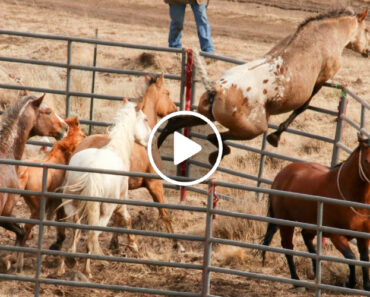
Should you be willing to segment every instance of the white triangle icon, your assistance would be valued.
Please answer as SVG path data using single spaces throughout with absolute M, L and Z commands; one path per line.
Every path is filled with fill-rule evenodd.
M 179 164 L 185 160 L 200 152 L 203 149 L 200 145 L 179 133 L 178 132 L 174 132 L 174 146 L 173 144 L 174 149 L 173 151 L 174 165 L 178 165 Z

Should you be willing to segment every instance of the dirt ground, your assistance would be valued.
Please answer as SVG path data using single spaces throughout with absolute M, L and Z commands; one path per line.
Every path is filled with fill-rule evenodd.
M 60 0 L 2 0 L 0 4 L 0 29 L 93 38 L 97 28 L 99 39 L 146 45 L 166 46 L 169 22 L 168 7 L 160 0 L 88 0 L 82 1 Z M 294 31 L 298 24 L 306 18 L 328 9 L 350 4 L 359 10 L 369 6 L 369 0 L 311 0 L 303 1 L 281 0 L 235 1 L 211 0 L 208 11 L 216 54 L 223 55 L 248 61 L 261 56 L 282 38 Z M 93 260 L 93 278 L 91 282 L 193 292 L 199 292 L 201 287 L 201 271 L 110 262 L 107 267 Z M 101 243 L 106 254 L 157 260 L 202 264 L 202 243 L 184 242 L 185 252 L 181 253 L 173 249 L 171 240 L 146 237 L 138 237 L 140 252 L 136 254 L 127 249 L 125 236 L 121 236 L 119 250 L 108 250 L 110 235 L 104 233 L 101 237 Z M 213 273 L 211 294 L 230 297 L 249 296 L 312 296 L 315 292 L 297 290 L 286 284 Z M 260 258 L 252 250 L 213 245 L 212 265 L 289 278 L 289 271 L 283 255 L 267 253 L 267 265 L 262 266 Z M 140 60 L 141 50 L 117 49 L 99 46 L 97 66 L 178 74 L 180 70 L 180 58 L 174 54 L 154 53 L 154 60 L 147 65 Z M 6 56 L 66 62 L 66 43 L 0 35 L 0 56 Z M 49 67 L 29 66 L 0 62 L 0 78 L 3 83 L 17 83 L 40 87 L 65 89 L 66 71 Z M 345 49 L 342 67 L 333 81 L 346 85 L 365 100 L 370 101 L 370 60 Z M 268 146 L 267 150 L 329 165 L 332 146 L 318 141 L 285 134 L 278 149 Z M 253 221 L 218 217 L 214 225 L 214 236 L 254 243 L 258 243 L 265 231 L 266 225 Z M 102 94 L 134 96 L 141 92 L 137 88 L 141 81 L 131 77 L 99 73 L 97 77 L 96 92 Z M 255 194 L 225 189 L 217 189 L 222 193 L 235 197 L 237 202 L 220 201 L 218 208 L 261 215 L 266 215 L 266 199 L 256 200 Z M 108 296 L 157 296 L 153 295 L 61 286 L 41 285 L 41 296 L 85 297 Z M 335 118 L 308 111 L 298 117 L 293 124 L 295 128 L 329 137 L 334 136 Z M 204 235 L 204 215 L 195 212 L 171 211 L 174 227 L 177 233 Z M 251 174 L 257 174 L 259 159 L 255 154 L 233 149 L 233 153 L 222 161 L 221 166 Z M 145 207 L 130 207 L 134 229 L 165 231 L 163 224 L 158 222 L 158 213 L 156 209 Z M 349 271 L 346 265 L 324 262 L 323 267 L 323 283 L 342 286 Z M 33 284 L 1 280 L 0 297 L 24 297 L 33 296 Z M 194 19 L 188 7 L 183 35 L 183 47 L 199 47 Z M 313 105 L 336 110 L 339 96 L 336 90 L 325 88 L 314 98 Z M 73 63 L 91 66 L 93 47 L 89 45 L 73 45 Z M 96 101 L 94 116 L 96 120 L 109 121 L 117 105 L 105 100 Z M 72 90 L 90 92 L 91 86 L 91 75 L 81 71 L 74 71 L 72 75 Z M 287 162 L 267 157 L 263 177 L 272 179 Z M 72 97 L 72 114 L 77 114 L 82 118 L 88 118 L 88 102 L 78 97 Z M 207 60 L 207 69 L 212 79 L 217 79 L 231 64 Z M 41 276 L 54 278 L 58 259 L 50 256 L 44 258 Z M 312 279 L 309 259 L 295 258 L 298 273 L 303 280 Z M 65 109 L 64 97 L 47 94 L 48 103 L 63 114 Z M 353 149 L 356 144 L 356 132 L 346 127 L 343 136 L 344 143 Z M 26 255 L 24 275 L 33 277 L 36 260 L 34 256 Z M 189 192 L 185 205 L 205 206 L 205 198 Z M 222 180 L 254 185 L 251 181 L 217 172 L 214 177 Z M 5 108 L 19 93 L 5 90 L 0 97 L 0 104 Z M 69 280 L 79 278 L 77 271 L 82 270 L 83 264 L 81 259 L 77 267 L 68 270 L 61 278 Z M 129 193 L 132 199 L 150 201 L 150 196 L 144 188 Z M 350 100 L 347 115 L 358 123 L 359 105 Z M 0 244 L 14 244 L 13 234 L 0 230 Z M 174 101 L 178 101 L 178 82 L 166 81 Z M 171 203 L 179 203 L 178 191 L 166 190 L 166 200 Z M 46 230 L 44 244 L 47 248 L 54 239 L 54 230 Z M 15 215 L 27 217 L 28 211 L 21 201 L 15 211 Z M 341 257 L 331 244 L 327 243 L 324 248 L 324 254 Z M 298 250 L 306 250 L 297 229 L 294 246 Z M 261 141 L 261 136 L 247 143 L 255 147 L 260 147 Z M 272 123 L 280 123 L 287 115 L 272 117 Z M 29 245 L 37 246 L 37 229 Z M 29 149 L 24 157 L 34 157 L 35 149 Z M 357 288 L 362 288 L 360 268 L 356 273 L 359 280 Z M 280 247 L 278 235 L 271 245 Z M 324 291 L 324 296 L 343 296 Z M 200 85 L 196 91 L 196 99 L 202 92 Z M 85 251 L 84 239 L 78 251 Z M 102 132 L 103 128 L 95 128 L 94 133 Z M 6 273 L 5 268 L 0 266 L 0 273 Z M 366 127 L 370 130 L 370 124 L 367 120 Z M 10 273 L 16 273 L 13 266 Z M 347 154 L 341 154 L 343 160 Z M 69 238 L 64 248 L 68 247 Z

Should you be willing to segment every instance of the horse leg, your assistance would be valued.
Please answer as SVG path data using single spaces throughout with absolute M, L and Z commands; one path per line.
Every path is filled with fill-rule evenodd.
M 173 118 L 169 119 L 167 124 L 161 133 L 158 138 L 158 148 L 159 148 L 167 137 L 169 135 L 175 131 L 176 131 L 182 128 L 202 125 L 206 125 L 206 122 L 201 119 L 197 117 L 185 115 L 183 116 L 177 116 Z
M 322 85 L 319 85 L 315 86 L 313 91 L 311 95 L 307 101 L 301 106 L 295 110 L 291 113 L 287 120 L 280 124 L 278 128 L 275 132 L 270 134 L 267 136 L 267 140 L 272 146 L 277 147 L 280 139 L 281 134 L 285 131 L 286 131 L 289 126 L 297 116 L 307 109 L 312 98 L 317 92 L 321 89 Z
M 357 243 L 358 249 L 360 256 L 360 260 L 363 261 L 369 262 L 369 257 L 368 252 L 369 244 L 370 240 L 368 239 L 361 238 L 357 238 Z M 369 273 L 369 268 L 364 266 L 362 266 L 363 280 L 363 288 L 368 291 L 370 290 Z
M 73 239 L 72 244 L 69 250 L 69 252 L 74 253 L 77 251 L 77 245 L 81 237 L 81 229 L 75 228 L 73 230 Z M 74 257 L 70 256 L 65 256 L 67 264 L 70 268 L 74 267 L 76 263 L 76 259 Z M 79 217 L 76 213 L 73 218 L 75 223 L 79 222 Z
M 63 226 L 58 226 L 56 227 L 57 231 L 57 239 L 49 248 L 49 249 L 54 250 L 60 250 L 66 237 L 65 234 L 65 227 Z M 64 207 L 59 207 L 56 214 L 56 221 L 61 222 L 66 216 L 65 212 Z
M 301 232 L 303 239 L 308 251 L 311 253 L 315 254 L 316 252 L 315 248 L 313 244 L 313 240 L 315 236 L 315 234 L 307 230 L 303 229 L 302 228 L 302 232 Z M 314 259 L 310 259 L 312 260 L 312 264 L 314 276 L 316 276 L 316 260 Z
M 119 226 L 123 226 L 127 228 L 127 229 L 131 229 L 132 227 L 131 217 L 127 210 L 127 206 L 123 204 L 121 204 L 116 208 L 115 213 L 118 217 L 116 222 Z M 133 251 L 138 252 L 138 247 L 135 241 L 135 235 L 133 234 L 128 234 L 128 245 Z
M 345 236 L 341 235 L 331 235 L 330 238 L 335 247 L 340 251 L 345 258 L 355 260 L 356 258 L 349 245 L 348 240 Z M 348 279 L 346 283 L 346 287 L 353 288 L 355 287 L 356 283 L 355 266 L 351 264 L 349 264 L 349 269 L 350 271 Z
M 282 247 L 288 249 L 293 250 L 293 237 L 294 229 L 293 227 L 285 226 L 280 226 L 281 243 Z M 297 274 L 292 255 L 285 254 L 288 264 L 290 271 L 291 277 L 292 279 L 299 280 L 299 278 Z

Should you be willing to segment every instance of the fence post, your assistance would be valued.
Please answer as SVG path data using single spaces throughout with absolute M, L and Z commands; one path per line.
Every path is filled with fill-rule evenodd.
M 339 155 L 339 149 L 338 144 L 341 140 L 343 129 L 343 119 L 340 117 L 345 114 L 347 102 L 346 97 L 347 96 L 346 92 L 342 86 L 341 90 L 340 101 L 338 108 L 338 115 L 336 129 L 333 147 L 333 150 L 331 164 L 332 167 L 336 165 L 338 161 Z
M 39 282 L 41 271 L 42 259 L 42 255 L 41 253 L 43 237 L 44 229 L 44 225 L 43 223 L 45 215 L 45 211 L 46 199 L 45 194 L 47 190 L 46 186 L 47 182 L 48 167 L 43 167 L 42 186 L 42 193 L 40 197 L 41 201 L 40 214 L 39 233 L 38 240 L 37 254 L 36 271 L 35 280 L 34 295 L 35 297 L 39 297 L 40 291 L 40 282 Z
M 317 208 L 317 241 L 316 260 L 315 258 L 316 264 L 316 272 L 315 270 L 316 276 L 316 281 L 315 279 L 316 287 L 316 297 L 320 297 L 321 295 L 321 289 L 318 287 L 321 283 L 321 262 L 320 258 L 322 253 L 322 238 L 323 240 L 322 234 L 322 230 L 321 230 L 323 219 L 323 201 L 318 201 Z
M 93 111 L 94 101 L 94 97 L 93 95 L 90 99 L 90 113 L 89 118 L 91 122 L 93 119 Z M 95 78 L 96 72 L 94 69 L 92 72 L 92 78 L 91 93 L 94 94 L 95 86 Z M 97 45 L 95 42 L 94 47 L 93 62 L 93 66 L 96 67 L 97 55 Z M 92 125 L 90 122 L 89 127 L 88 135 L 91 135 L 92 129 Z M 95 32 L 95 38 L 98 39 L 98 29 L 96 29 Z
M 185 107 L 184 109 L 188 111 L 191 109 L 192 95 L 193 70 L 193 53 L 191 49 L 187 49 L 186 51 L 187 55 L 186 72 L 186 84 L 185 82 L 186 90 L 186 96 Z M 180 176 L 186 176 L 187 168 L 187 162 L 185 161 L 180 164 Z M 180 188 L 180 198 L 183 202 L 186 198 L 186 189 L 183 185 Z M 187 127 L 185 128 L 184 129 L 184 136 L 188 137 L 189 135 L 189 128 Z
M 71 73 L 71 69 L 70 67 L 72 59 L 72 41 L 70 40 L 68 40 L 67 55 L 67 71 L 66 90 L 66 110 L 65 115 L 66 113 L 66 118 L 68 118 L 70 114 L 70 93 L 69 95 L 70 89 Z
M 203 267 L 202 276 L 202 292 L 201 296 L 204 297 L 208 296 L 210 292 L 210 275 L 209 266 L 211 265 L 212 243 L 211 239 L 212 235 L 213 214 L 212 214 L 215 190 L 215 186 L 211 180 L 208 185 L 207 207 L 206 220 L 205 238 L 204 245 Z

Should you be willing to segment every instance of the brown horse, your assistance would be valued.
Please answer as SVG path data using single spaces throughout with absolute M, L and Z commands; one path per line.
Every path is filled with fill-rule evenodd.
M 146 115 L 148 119 L 150 128 L 153 128 L 158 120 L 158 116 L 163 117 L 177 110 L 176 106 L 169 97 L 169 92 L 164 86 L 164 80 L 163 75 L 158 78 L 152 78 L 146 75 L 146 80 L 149 86 L 142 100 L 139 104 Z M 164 203 L 164 193 L 162 180 L 137 177 L 129 177 L 129 188 L 130 190 L 145 186 L 149 191 L 152 197 L 155 202 Z M 147 153 L 146 148 L 140 144 L 134 143 L 130 163 L 130 171 L 151 173 L 156 174 L 156 173 L 150 163 Z M 74 154 L 82 150 L 89 148 L 100 148 L 106 145 L 110 140 L 107 135 L 92 135 L 84 139 L 77 147 Z M 159 213 L 161 218 L 165 224 L 167 231 L 173 233 L 174 231 L 171 222 L 171 218 L 166 208 L 158 208 Z M 117 248 L 118 242 L 117 233 L 112 237 L 111 248 Z M 157 161 L 161 162 L 158 149 L 154 154 Z M 174 246 L 178 247 L 177 242 Z
M 298 28 L 295 33 L 287 37 L 263 57 L 245 64 L 236 66 L 228 70 L 215 83 L 211 83 L 197 52 L 195 54 L 195 60 L 206 91 L 200 98 L 198 112 L 219 123 L 230 130 L 221 134 L 223 140 L 250 140 L 264 133 L 267 129 L 270 115 L 275 115 L 294 110 L 295 112 L 281 125 L 276 133 L 269 137 L 270 142 L 276 146 L 281 132 L 285 130 L 294 117 L 304 110 L 313 96 L 317 93 L 326 81 L 334 76 L 341 66 L 341 56 L 343 49 L 347 47 L 366 56 L 368 55 L 370 37 L 364 20 L 367 14 L 367 9 L 357 15 L 352 9 L 348 8 L 331 12 L 307 19 Z M 170 120 L 158 140 L 159 147 L 168 135 L 181 128 L 204 124 L 204 121 L 197 121 L 192 117 L 184 116 Z M 214 163 L 218 152 L 212 152 L 209 157 L 210 163 Z M 207 139 L 217 146 L 217 139 L 213 133 Z M 223 155 L 230 154 L 230 148 L 224 143 Z
M 0 158 L 7 159 L 20 160 L 24 151 L 27 140 L 29 137 L 37 135 L 42 136 L 51 136 L 61 138 L 67 132 L 68 128 L 67 124 L 58 116 L 48 108 L 40 108 L 44 95 L 38 98 L 33 96 L 24 96 L 4 113 L 0 127 Z M 20 187 L 18 179 L 16 166 L 12 165 L 0 164 L 0 187 L 19 189 Z M 7 193 L 0 193 L 0 216 L 11 216 L 14 207 L 20 195 Z M 25 235 L 24 229 L 20 227 L 17 223 L 9 222 L 0 222 L 0 226 L 16 233 L 16 245 L 22 242 Z M 10 268 L 10 263 L 6 262 L 7 268 Z
M 56 142 L 51 150 L 43 161 L 37 160 L 32 161 L 37 162 L 56 164 L 68 164 L 73 152 L 78 144 L 84 139 L 85 135 L 81 130 L 79 121 L 77 117 L 73 117 L 65 120 L 69 127 L 67 136 L 61 140 Z M 39 167 L 20 166 L 18 169 L 18 176 L 21 190 L 22 189 L 33 191 L 42 191 L 42 185 L 43 169 Z M 61 186 L 63 182 L 65 174 L 65 170 L 49 169 L 48 172 L 46 184 L 46 188 L 48 192 L 53 192 Z M 38 219 L 40 214 L 41 202 L 38 196 L 32 195 L 22 195 L 31 211 L 30 219 Z M 62 201 L 58 199 L 48 199 L 46 203 L 46 210 L 49 218 L 52 217 L 57 207 Z M 57 240 L 50 248 L 59 250 L 61 244 L 65 238 L 65 227 L 57 227 L 58 235 Z M 26 234 L 21 244 L 24 246 L 26 241 L 29 239 L 34 224 L 25 224 L 25 228 Z M 61 220 L 65 217 L 64 208 L 60 207 L 57 211 L 57 220 Z M 22 270 L 23 264 L 22 258 L 21 262 L 17 264 L 18 268 Z
M 370 140 L 359 137 L 359 145 L 345 162 L 331 169 L 315 163 L 292 163 L 279 172 L 272 185 L 272 189 L 315 195 L 370 204 Z M 270 195 L 269 216 L 276 218 L 315 224 L 317 220 L 317 202 L 278 195 Z M 332 204 L 324 204 L 323 215 L 323 225 L 333 227 L 370 233 L 370 211 Z M 281 243 L 284 248 L 293 249 L 293 237 L 294 227 L 278 225 L 269 222 L 263 245 L 269 245 L 276 231 L 280 228 Z M 324 232 L 323 235 L 330 238 L 335 247 L 348 259 L 356 259 L 349 245 L 349 240 L 353 237 L 337 234 Z M 368 250 L 370 239 L 357 238 L 357 244 L 361 261 L 369 261 Z M 317 231 L 302 229 L 302 236 L 309 252 L 315 253 L 313 241 Z M 299 279 L 294 264 L 292 255 L 286 255 L 292 279 Z M 350 273 L 346 285 L 352 289 L 356 283 L 354 265 L 349 265 Z M 365 290 L 370 290 L 368 267 L 362 267 L 363 277 L 363 286 Z M 312 259 L 314 274 L 316 271 L 316 261 Z M 263 262 L 265 257 L 265 252 L 263 251 Z

